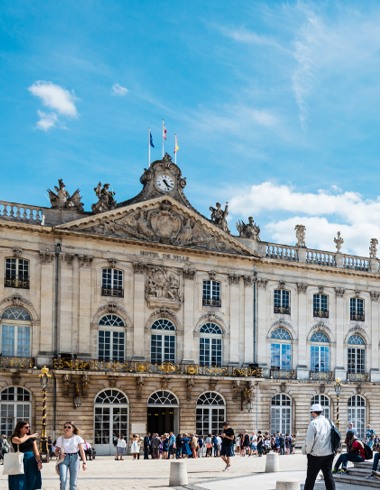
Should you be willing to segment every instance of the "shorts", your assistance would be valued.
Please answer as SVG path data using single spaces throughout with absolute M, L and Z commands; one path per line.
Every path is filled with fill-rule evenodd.
M 118 453 L 123 455 L 124 453 L 124 449 L 126 448 L 122 447 L 117 447 L 117 451 Z
M 220 456 L 230 457 L 231 455 L 231 446 L 221 446 Z
M 256 451 L 257 449 L 257 445 L 256 444 L 252 444 L 251 447 L 252 450 Z

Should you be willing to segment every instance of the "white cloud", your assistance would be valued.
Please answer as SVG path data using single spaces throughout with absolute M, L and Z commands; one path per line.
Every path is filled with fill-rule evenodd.
M 55 126 L 58 121 L 57 114 L 53 113 L 48 114 L 38 110 L 37 113 L 40 118 L 36 125 L 37 129 L 40 129 L 44 131 L 48 131 L 50 129 Z
M 112 88 L 111 94 L 115 96 L 119 96 L 122 97 L 126 95 L 129 91 L 127 88 L 123 87 L 117 83 L 113 85 Z
M 78 113 L 74 103 L 76 99 L 73 93 L 51 82 L 37 81 L 27 89 L 34 95 L 41 99 L 43 105 L 55 110 L 60 114 L 71 117 L 77 117 Z

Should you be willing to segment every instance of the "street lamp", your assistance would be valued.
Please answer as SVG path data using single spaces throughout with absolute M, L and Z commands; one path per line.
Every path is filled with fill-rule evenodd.
M 341 389 L 342 387 L 340 378 L 337 378 L 335 381 L 334 386 L 337 397 L 337 408 L 336 421 L 336 425 L 339 431 L 340 420 L 339 417 L 340 417 L 339 413 L 340 405 L 340 395 Z
M 45 459 L 46 462 L 49 462 L 49 451 L 46 433 L 46 417 L 47 419 L 46 410 L 46 400 L 47 388 L 51 375 L 49 374 L 49 370 L 45 365 L 41 370 L 41 374 L 39 374 L 40 381 L 42 388 L 43 399 L 42 402 L 42 430 L 40 444 L 40 452 L 41 460 Z

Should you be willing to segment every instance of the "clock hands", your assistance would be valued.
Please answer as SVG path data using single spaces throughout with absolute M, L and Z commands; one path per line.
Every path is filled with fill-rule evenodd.
M 171 186 L 167 183 L 166 179 L 163 179 L 163 181 L 167 187 L 167 190 L 170 190 L 171 188 Z

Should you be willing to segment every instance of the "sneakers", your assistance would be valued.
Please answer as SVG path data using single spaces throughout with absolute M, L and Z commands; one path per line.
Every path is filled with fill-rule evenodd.
M 374 479 L 375 478 L 374 475 L 371 474 L 371 475 L 366 476 L 366 479 Z
M 347 474 L 347 469 L 342 468 L 338 473 L 341 474 Z
M 380 479 L 380 472 L 376 471 L 372 471 L 372 474 L 375 478 Z
M 337 474 L 338 472 L 336 468 L 333 468 L 332 470 L 332 474 Z

